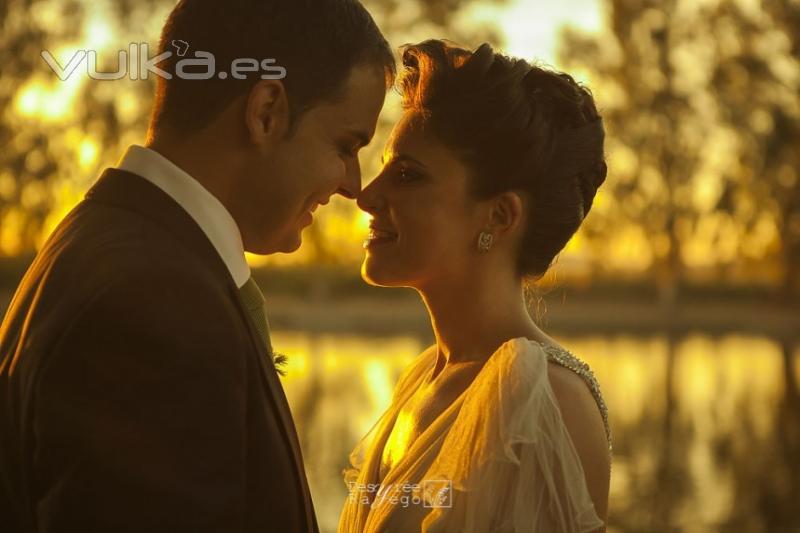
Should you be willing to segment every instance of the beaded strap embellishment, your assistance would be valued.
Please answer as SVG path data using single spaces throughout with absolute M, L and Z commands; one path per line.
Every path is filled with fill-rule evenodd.
M 555 362 L 566 368 L 571 370 L 583 378 L 589 387 L 600 410 L 604 424 L 609 448 L 609 452 L 612 452 L 612 437 L 611 430 L 608 419 L 608 411 L 604 400 L 601 393 L 599 385 L 589 365 L 565 349 L 552 345 L 542 345 L 549 361 Z

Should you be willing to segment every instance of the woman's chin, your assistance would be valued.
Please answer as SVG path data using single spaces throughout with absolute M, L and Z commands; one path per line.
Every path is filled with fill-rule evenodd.
M 397 277 L 392 275 L 386 268 L 383 268 L 374 261 L 367 257 L 362 264 L 361 271 L 361 277 L 367 284 L 382 287 L 391 287 L 400 286 L 401 282 Z

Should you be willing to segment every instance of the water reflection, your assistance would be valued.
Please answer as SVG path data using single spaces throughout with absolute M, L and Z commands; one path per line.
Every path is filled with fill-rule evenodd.
M 282 381 L 296 421 L 320 526 L 323 531 L 334 531 L 342 504 L 347 494 L 341 473 L 348 463 L 348 455 L 358 439 L 367 432 L 390 402 L 392 390 L 402 371 L 423 348 L 421 341 L 411 337 L 381 338 L 334 335 L 311 336 L 306 334 L 276 331 L 271 334 L 276 349 L 288 355 L 287 375 Z
M 559 341 L 592 366 L 609 409 L 615 449 L 610 498 L 609 531 L 800 531 L 800 522 L 794 507 L 800 500 L 800 418 L 796 392 L 800 378 L 800 351 L 788 352 L 794 365 L 787 365 L 783 346 L 768 339 L 733 335 L 716 338 L 696 334 L 671 342 L 667 336 L 637 338 L 626 336 L 563 338 Z M 350 451 L 388 406 L 393 386 L 405 366 L 424 348 L 424 342 L 416 337 L 314 336 L 301 333 L 276 331 L 272 335 L 277 348 L 290 356 L 289 373 L 283 382 L 296 419 L 321 530 L 334 531 L 346 490 L 341 478 Z

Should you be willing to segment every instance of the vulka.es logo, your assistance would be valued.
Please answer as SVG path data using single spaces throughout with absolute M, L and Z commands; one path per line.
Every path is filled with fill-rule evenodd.
M 96 50 L 77 50 L 63 66 L 48 50 L 41 51 L 42 58 L 61 81 L 65 81 L 73 75 L 81 64 L 85 63 L 87 76 L 94 80 L 119 80 L 127 77 L 132 80 L 148 80 L 151 73 L 166 79 L 172 79 L 173 75 L 156 66 L 173 55 L 173 51 L 166 51 L 151 58 L 149 54 L 149 47 L 147 43 L 130 43 L 128 50 L 118 50 L 118 58 L 117 71 L 98 71 L 97 54 Z M 225 80 L 229 75 L 236 79 L 247 79 L 247 73 L 260 73 L 261 79 L 282 79 L 286 77 L 286 68 L 274 64 L 276 59 L 268 58 L 260 61 L 253 58 L 239 58 L 232 61 L 229 72 L 225 70 L 217 72 L 215 58 L 211 53 L 203 51 L 194 51 L 194 58 L 185 57 L 189 48 L 189 43 L 182 41 L 173 41 L 172 45 L 177 49 L 180 58 L 175 65 L 175 76 L 182 79 L 197 80 L 206 80 L 215 76 Z

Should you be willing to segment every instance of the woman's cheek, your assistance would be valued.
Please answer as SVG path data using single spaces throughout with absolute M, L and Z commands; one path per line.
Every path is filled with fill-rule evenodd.
M 431 255 L 441 258 L 440 253 L 445 252 L 448 245 L 448 233 L 445 227 L 437 217 L 430 217 L 419 225 L 416 232 L 420 240 L 420 245 Z

